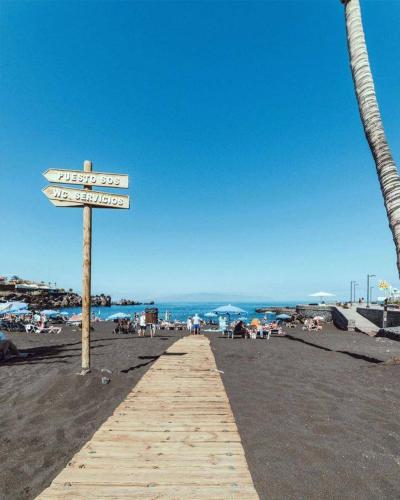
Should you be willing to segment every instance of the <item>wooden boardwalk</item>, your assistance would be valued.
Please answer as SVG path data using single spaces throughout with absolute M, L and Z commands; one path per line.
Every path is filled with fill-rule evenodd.
M 38 498 L 43 499 L 119 499 L 132 498 L 161 499 L 258 499 L 248 467 L 233 414 L 207 338 L 202 336 L 188 336 L 176 342 L 153 365 L 123 402 L 117 408 L 114 413 L 99 429 L 88 443 L 76 454 L 68 465 Z

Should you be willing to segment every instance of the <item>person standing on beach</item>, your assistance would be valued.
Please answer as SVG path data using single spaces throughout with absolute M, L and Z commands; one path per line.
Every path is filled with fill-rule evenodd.
M 143 336 L 145 335 L 146 327 L 146 317 L 144 312 L 140 314 L 139 321 L 139 336 Z
M 39 324 L 40 322 L 40 318 L 41 320 L 40 314 L 37 312 L 36 311 L 33 317 L 33 319 L 34 323 Z
M 227 322 L 225 317 L 221 316 L 219 318 L 219 329 L 224 336 L 227 330 Z
M 156 324 L 154 323 L 150 323 L 150 336 L 152 339 L 155 335 L 156 331 Z
M 194 317 L 193 318 L 193 331 L 194 335 L 196 335 L 200 334 L 200 318 L 197 313 L 196 313 Z
M 188 332 L 191 332 L 192 330 L 192 318 L 190 317 L 188 317 L 186 325 Z

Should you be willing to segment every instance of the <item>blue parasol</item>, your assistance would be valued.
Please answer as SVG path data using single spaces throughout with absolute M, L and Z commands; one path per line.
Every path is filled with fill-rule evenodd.
M 127 319 L 130 318 L 130 315 L 120 312 L 119 312 L 107 317 L 107 320 L 123 319 Z

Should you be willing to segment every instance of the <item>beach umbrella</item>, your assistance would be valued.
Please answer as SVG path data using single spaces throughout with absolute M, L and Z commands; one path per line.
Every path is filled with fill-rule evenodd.
M 218 316 L 215 312 L 208 312 L 204 314 L 205 317 L 214 318 Z
M 22 315 L 31 314 L 31 311 L 30 311 L 26 309 L 22 309 L 18 310 L 12 313 L 12 314 L 17 315 Z
M 213 312 L 217 314 L 230 315 L 234 315 L 247 314 L 247 311 L 244 310 L 238 307 L 228 304 L 229 305 L 221 306 L 213 310 Z
M 285 313 L 281 314 L 280 314 L 276 316 L 276 319 L 282 320 L 286 320 L 291 319 L 291 316 L 287 314 L 283 314 Z
M 221 315 L 226 315 L 228 318 L 228 322 L 231 322 L 230 317 L 231 315 L 235 315 L 239 316 L 242 314 L 247 314 L 247 311 L 244 310 L 238 307 L 228 304 L 229 305 L 221 306 L 213 310 L 213 312 L 214 312 Z
M 19 310 L 4 311 L 0 311 L 0 315 L 12 314 L 18 316 L 20 315 L 31 314 L 31 311 L 30 311 L 26 309 L 17 309 Z
M 320 299 L 320 301 L 321 303 L 323 298 L 332 297 L 336 295 L 328 292 L 325 292 L 321 291 L 308 295 L 311 297 L 319 297 Z
M 27 305 L 25 302 L 11 301 L 13 302 L 10 302 L 0 303 L 0 311 L 1 313 L 6 312 L 12 312 L 17 311 L 21 309 L 26 309 Z
M 75 314 L 70 317 L 69 321 L 71 322 L 75 322 L 82 321 L 82 313 L 77 313 L 79 314 Z
M 22 310 L 27 310 L 25 309 L 21 309 L 17 308 L 15 309 L 11 309 L 0 311 L 0 314 L 18 314 L 18 312 Z
M 107 317 L 107 320 L 123 319 L 127 319 L 130 318 L 130 315 L 120 312 L 119 312 Z
M 44 310 L 40 312 L 42 313 L 41 314 L 45 315 L 46 316 L 53 316 L 60 315 L 60 312 L 55 310 Z

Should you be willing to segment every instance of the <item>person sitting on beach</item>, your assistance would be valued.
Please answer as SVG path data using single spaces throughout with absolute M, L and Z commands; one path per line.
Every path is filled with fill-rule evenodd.
M 121 321 L 119 318 L 118 320 L 114 320 L 114 323 L 116 323 L 116 325 L 113 331 L 113 334 L 117 334 L 121 332 Z
M 320 322 L 320 320 L 317 316 L 312 322 L 312 324 L 311 329 L 315 331 L 322 331 L 322 326 Z
M 9 359 L 12 355 L 19 357 L 26 357 L 29 355 L 26 353 L 21 353 L 17 348 L 14 343 L 9 340 L 3 332 L 0 332 L 0 360 L 5 360 Z
M 240 320 L 235 326 L 233 332 L 233 336 L 238 335 L 242 336 L 242 338 L 246 338 L 247 335 L 248 337 L 248 331 L 245 327 L 242 320 Z
M 134 331 L 134 327 L 132 323 L 132 320 L 129 318 L 126 323 L 126 327 L 127 333 L 133 333 Z

